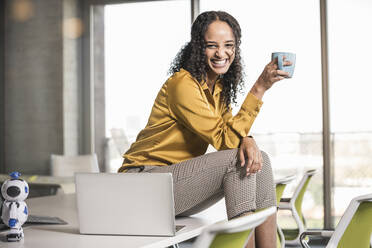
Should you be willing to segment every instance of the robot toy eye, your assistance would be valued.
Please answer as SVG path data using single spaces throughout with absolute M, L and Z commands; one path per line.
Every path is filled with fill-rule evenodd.
M 18 196 L 21 192 L 19 188 L 20 187 L 12 186 L 7 189 L 7 193 L 10 197 L 14 197 L 13 198 Z
M 28 185 L 26 181 L 18 179 L 13 178 L 7 180 L 2 184 L 1 189 L 1 193 L 5 200 L 12 201 L 22 201 L 26 199 L 28 195 L 30 190 Z

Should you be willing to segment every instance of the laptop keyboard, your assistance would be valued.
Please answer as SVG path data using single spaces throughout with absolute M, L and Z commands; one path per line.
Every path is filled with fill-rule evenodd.
M 43 216 L 33 215 L 29 215 L 27 220 L 26 223 L 27 224 L 68 224 L 65 221 L 57 217 Z
M 186 226 L 184 225 L 176 225 L 176 232 L 177 232 Z
M 30 215 L 29 215 L 27 220 L 25 224 L 22 226 L 24 227 L 32 225 L 53 224 L 68 224 L 65 221 L 57 217 L 44 216 Z M 0 232 L 4 231 L 9 230 L 9 227 L 3 223 L 3 222 L 0 217 Z

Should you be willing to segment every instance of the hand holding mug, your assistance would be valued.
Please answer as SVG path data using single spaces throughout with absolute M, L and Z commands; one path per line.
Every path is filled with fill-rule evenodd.
M 287 52 L 276 52 L 272 53 L 272 60 L 277 59 L 278 69 L 289 73 L 290 74 L 286 77 L 288 78 L 292 78 L 294 71 L 296 59 L 296 54 Z M 285 63 L 286 61 L 290 61 L 291 63 L 292 64 Z
M 272 59 L 270 63 L 266 65 L 263 71 L 256 82 L 252 88 L 250 92 L 260 99 L 264 96 L 265 91 L 272 87 L 274 83 L 281 80 L 285 78 L 289 78 L 293 76 L 294 67 L 295 63 L 295 54 L 291 53 L 285 53 L 280 52 L 272 54 Z
M 266 90 L 270 88 L 274 83 L 283 79 L 290 76 L 290 73 L 281 69 L 279 69 L 278 62 L 278 58 L 276 57 L 268 64 L 265 67 L 258 80 L 257 80 Z M 291 65 L 291 61 L 285 61 L 281 63 L 282 67 Z M 285 57 L 282 58 L 285 59 Z

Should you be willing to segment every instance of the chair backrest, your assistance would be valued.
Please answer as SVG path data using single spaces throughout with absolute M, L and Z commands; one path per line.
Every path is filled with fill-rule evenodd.
M 304 175 L 300 182 L 296 188 L 292 198 L 293 199 L 295 200 L 295 206 L 296 210 L 299 215 L 300 219 L 303 223 L 305 226 L 304 218 L 302 212 L 302 206 L 303 198 L 310 180 L 314 174 L 316 174 L 317 171 L 314 169 L 310 169 L 312 170 L 307 170 Z
M 266 209 L 256 212 L 246 216 L 236 218 L 229 221 L 224 221 L 216 223 L 206 228 L 194 243 L 193 248 L 227 248 L 225 247 L 234 248 L 241 248 L 245 246 L 248 240 L 250 234 L 253 229 L 257 226 L 264 222 L 268 217 L 276 212 L 276 207 L 271 207 Z
M 280 201 L 281 198 L 284 192 L 286 185 L 293 181 L 296 177 L 295 175 L 289 175 L 291 176 L 282 177 L 284 178 L 275 179 L 276 191 L 277 205 L 279 205 Z
M 60 177 L 68 176 L 74 176 L 74 172 L 99 172 L 99 167 L 97 158 L 96 154 L 85 155 L 69 156 L 51 154 L 51 176 L 62 176 Z
M 372 231 L 372 194 L 368 194 L 353 198 L 349 205 L 336 228 L 329 242 L 328 243 L 327 248 L 336 247 L 340 248 L 344 247 L 348 247 L 369 248 Z
M 276 188 L 276 194 L 277 206 L 279 206 L 279 204 L 285 189 L 287 185 L 288 184 L 293 181 L 296 177 L 296 175 L 291 175 L 281 178 L 275 179 L 274 184 L 275 182 Z M 276 242 L 276 247 L 279 248 L 284 247 L 285 241 L 284 235 L 282 231 L 278 225 L 277 229 Z

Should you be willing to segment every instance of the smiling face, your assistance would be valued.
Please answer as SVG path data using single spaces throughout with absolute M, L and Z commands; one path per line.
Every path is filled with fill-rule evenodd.
M 227 72 L 235 57 L 235 38 L 232 30 L 230 26 L 225 22 L 217 20 L 211 23 L 208 28 L 205 34 L 206 47 L 205 51 L 207 62 L 209 69 L 207 73 L 207 80 L 211 80 L 215 81 L 218 76 L 226 73 Z

